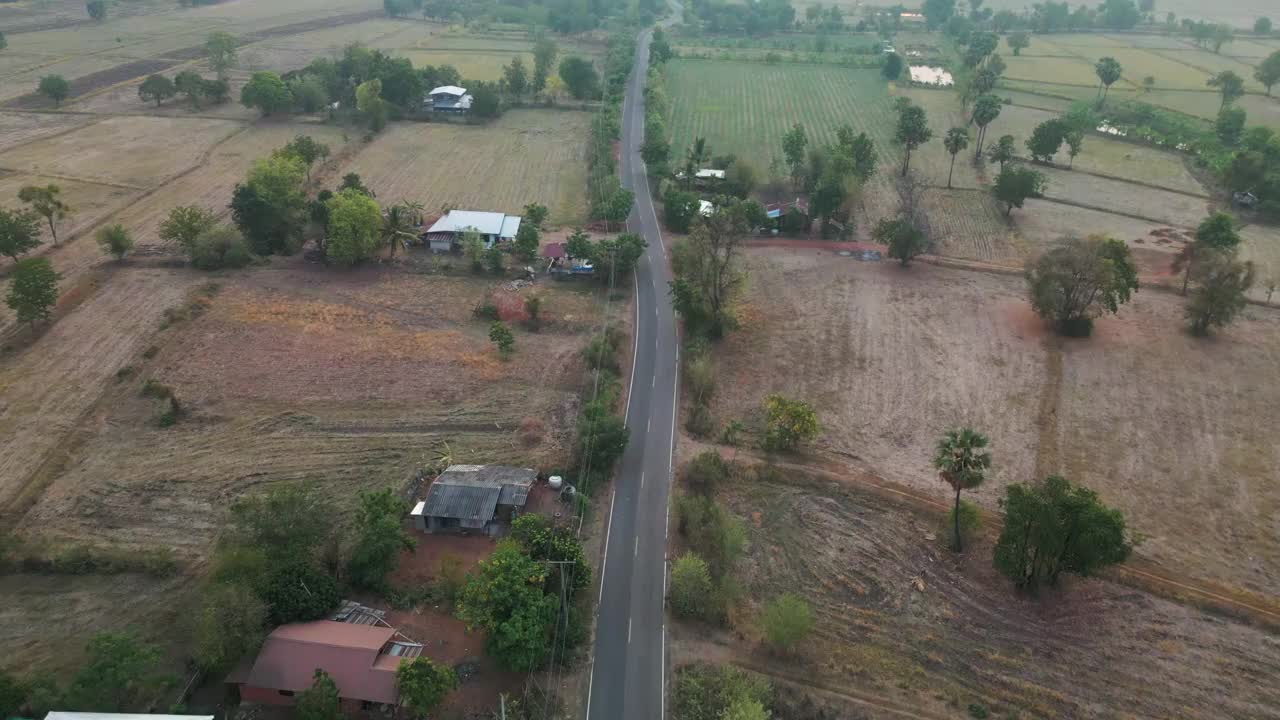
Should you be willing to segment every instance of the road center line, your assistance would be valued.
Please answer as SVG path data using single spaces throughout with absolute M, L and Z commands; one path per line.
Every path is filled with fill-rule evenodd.
M 629 646 L 631 642 L 632 632 L 632 620 L 629 616 L 628 623 L 628 631 L 627 642 Z
M 638 546 L 639 536 L 637 535 L 634 540 L 634 555 L 638 557 Z

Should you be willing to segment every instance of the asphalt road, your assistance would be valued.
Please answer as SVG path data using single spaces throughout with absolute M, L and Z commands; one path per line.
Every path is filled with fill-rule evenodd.
M 676 323 L 668 291 L 670 275 L 663 241 L 639 151 L 643 138 L 643 85 L 648 65 L 649 31 L 640 35 L 632 72 L 623 103 L 621 167 L 622 185 L 635 192 L 635 204 L 627 222 L 630 231 L 642 234 L 649 246 L 635 273 L 635 349 L 626 412 L 630 440 L 619 469 L 610 508 L 587 710 L 587 720 L 661 720 L 665 714 L 665 637 L 664 610 L 669 493 L 673 458 L 678 358 Z

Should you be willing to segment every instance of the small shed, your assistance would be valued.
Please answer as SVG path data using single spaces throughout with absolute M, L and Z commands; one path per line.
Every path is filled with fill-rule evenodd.
M 467 93 L 466 89 L 458 86 L 447 85 L 434 88 L 428 93 L 428 99 L 424 104 L 434 112 L 459 113 L 465 113 L 469 111 L 474 97 Z
M 488 535 L 498 535 L 509 522 L 524 508 L 537 474 L 533 469 L 493 465 L 453 465 L 440 474 L 429 486 L 425 499 L 417 503 L 411 512 L 415 528 L 426 533 L 478 531 Z

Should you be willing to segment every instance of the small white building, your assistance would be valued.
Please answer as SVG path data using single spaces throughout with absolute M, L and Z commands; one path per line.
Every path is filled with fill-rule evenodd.
M 514 240 L 522 220 L 521 216 L 515 216 L 494 212 L 459 210 L 450 210 L 430 227 L 425 234 L 424 238 L 433 251 L 448 252 L 456 245 L 465 231 L 474 230 L 480 234 L 487 247 L 492 247 L 495 242 L 509 242 Z
M 428 94 L 428 98 L 425 104 L 434 112 L 443 112 L 464 113 L 470 110 L 473 98 L 466 89 L 458 86 L 447 85 L 434 88 Z

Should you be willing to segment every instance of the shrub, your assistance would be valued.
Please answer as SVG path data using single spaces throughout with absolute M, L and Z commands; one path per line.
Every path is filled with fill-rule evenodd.
M 714 579 L 719 582 L 726 577 L 743 550 L 746 540 L 746 532 L 742 524 L 721 505 L 711 498 L 695 495 L 683 495 L 676 499 L 677 526 L 690 548 L 706 561 Z
M 765 448 L 769 450 L 788 451 L 795 450 L 799 445 L 812 441 L 820 431 L 816 412 L 804 401 L 790 399 L 778 394 L 772 394 L 765 398 L 764 405 L 766 420 Z
M 761 622 L 767 643 L 776 649 L 789 650 L 806 637 L 812 629 L 813 623 L 812 613 L 807 602 L 793 593 L 787 593 L 766 604 L 761 615 Z
M 959 507 L 959 527 L 963 538 L 967 539 L 981 527 L 981 517 L 977 506 L 967 501 L 961 500 Z M 954 533 L 956 509 L 953 507 L 947 514 L 945 520 L 941 527 L 940 537 L 949 537 Z
M 708 565 L 705 561 L 692 552 L 687 552 L 674 562 L 671 572 L 670 585 L 670 601 L 673 611 L 677 616 L 685 618 L 708 618 L 714 615 L 718 609 L 711 600 L 715 594 Z
M 685 486 L 692 492 L 705 496 L 711 496 L 714 492 L 716 487 L 730 475 L 730 466 L 715 450 L 709 450 L 697 455 L 686 467 L 684 477 Z
M 473 317 L 480 320 L 496 321 L 499 320 L 499 311 L 497 305 L 490 299 L 483 299 L 473 310 Z
M 246 266 L 252 261 L 252 254 L 246 241 L 238 231 L 230 227 L 214 227 L 200 234 L 195 240 L 190 251 L 192 264 L 199 269 L 208 271 L 226 268 L 238 268 Z

